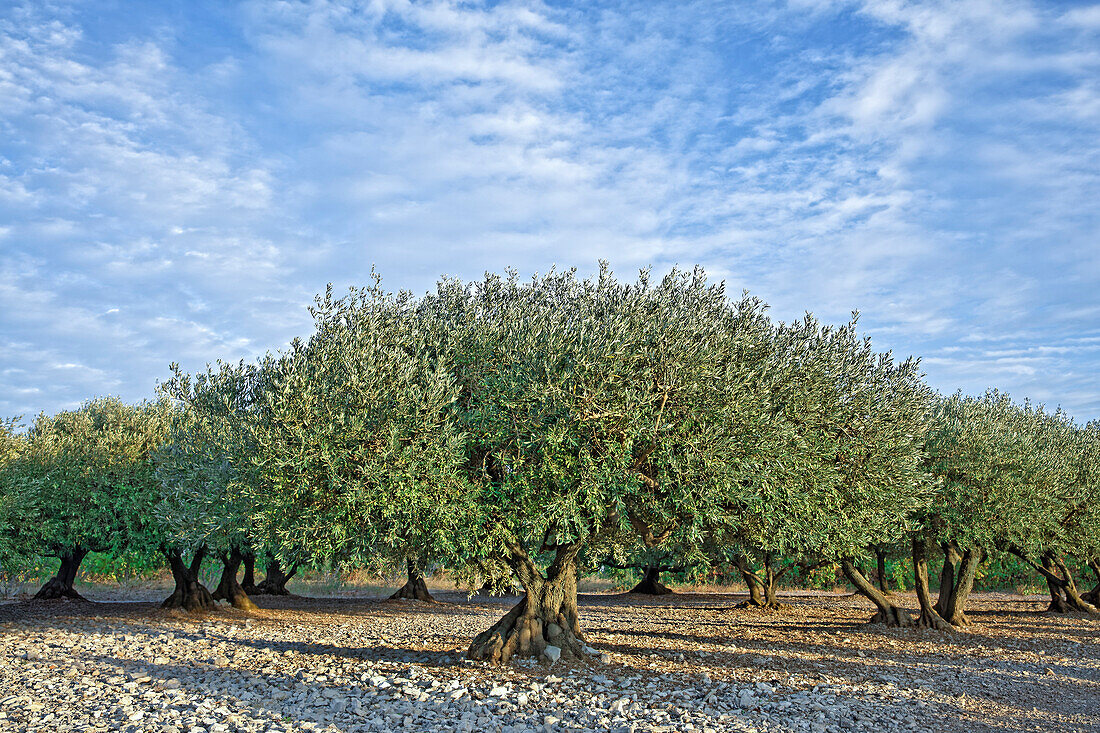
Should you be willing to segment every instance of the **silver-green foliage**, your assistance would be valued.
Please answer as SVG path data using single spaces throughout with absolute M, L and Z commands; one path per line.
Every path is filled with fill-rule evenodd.
M 173 364 L 173 378 L 161 386 L 161 393 L 178 405 L 166 442 L 153 454 L 160 494 L 155 513 L 163 526 L 165 545 L 182 550 L 202 547 L 220 553 L 235 548 L 245 552 L 258 548 L 252 521 L 255 472 L 251 459 L 255 448 L 249 439 L 248 415 L 253 406 L 257 380 L 263 373 L 259 366 L 245 363 L 227 364 L 220 362 L 191 378 Z
M 284 545 L 297 544 L 327 557 L 418 552 L 429 556 L 471 559 L 500 556 L 518 545 L 532 552 L 572 544 L 620 546 L 641 537 L 652 545 L 673 536 L 688 557 L 716 538 L 799 555 L 845 555 L 903 532 L 909 514 L 927 503 L 930 488 L 920 466 L 930 396 L 914 361 L 896 363 L 858 337 L 853 324 L 830 329 L 809 318 L 791 325 L 773 325 L 755 298 L 730 299 L 721 285 L 708 283 L 702 271 L 673 273 L 654 283 L 645 272 L 633 283 L 620 283 L 605 268 L 595 280 L 558 272 L 528 281 L 490 275 L 476 284 L 447 279 L 425 297 L 386 293 L 378 285 L 337 300 L 329 293 L 317 302 L 315 335 L 264 365 L 266 385 L 250 414 L 255 466 L 262 476 L 256 519 Z
M 993 390 L 978 398 L 956 394 L 940 400 L 928 448 L 932 472 L 942 480 L 942 486 L 925 522 L 938 541 L 981 550 L 1014 549 L 1035 557 L 1048 553 L 1062 554 L 1079 549 L 1088 541 L 1089 527 L 1096 528 L 1097 454 L 1095 429 L 1080 429 L 1061 410 L 1051 413 L 1029 402 L 1018 404 L 1005 394 Z
M 837 559 L 859 554 L 870 544 L 891 542 L 911 527 L 910 517 L 929 502 L 933 489 L 924 468 L 924 442 L 930 419 L 932 393 L 923 380 L 916 359 L 895 362 L 889 353 L 875 353 L 869 340 L 858 337 L 855 319 L 841 327 L 825 326 L 809 315 L 799 322 L 778 325 L 767 348 L 756 389 L 765 413 L 764 428 L 774 434 L 769 450 L 758 456 L 757 478 L 741 486 L 740 514 L 731 525 L 734 544 L 796 558 Z
M 156 541 L 157 527 L 151 521 L 153 504 L 157 494 L 150 454 L 165 439 L 171 408 L 163 402 L 128 405 L 115 398 L 101 398 L 89 401 L 76 410 L 58 412 L 55 416 L 40 415 L 22 440 L 20 452 L 0 468 L 3 494 L 21 502 L 15 509 L 18 521 L 13 523 L 24 551 L 57 556 L 75 548 L 105 551 L 139 551 Z
M 451 555 L 465 499 L 464 439 L 454 418 L 457 392 L 453 377 L 442 361 L 438 340 L 420 314 L 421 305 L 407 294 L 387 294 L 377 284 L 336 300 L 329 291 L 313 308 L 317 331 L 307 343 L 294 342 L 288 352 L 263 364 L 264 381 L 249 415 L 249 439 L 256 448 L 251 460 L 258 479 L 253 487 L 254 516 L 261 534 L 283 553 L 300 551 L 323 562 L 366 563 L 418 554 L 436 559 Z

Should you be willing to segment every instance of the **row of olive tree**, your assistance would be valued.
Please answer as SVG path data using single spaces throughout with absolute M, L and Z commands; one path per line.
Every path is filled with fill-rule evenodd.
M 130 406 L 114 398 L 99 398 L 53 416 L 42 415 L 24 432 L 16 419 L 3 422 L 0 432 L 0 564 L 21 556 L 52 556 L 60 559 L 59 569 L 36 594 L 36 599 L 81 598 L 73 585 L 83 560 L 91 552 L 148 557 L 164 555 L 178 586 L 164 605 L 198 608 L 222 597 L 244 607 L 250 606 L 235 580 L 240 561 L 226 572 L 212 599 L 196 579 L 203 557 L 214 551 L 228 561 L 234 551 L 253 547 L 239 538 L 248 534 L 249 516 L 242 508 L 225 452 L 214 439 L 217 418 L 210 405 L 174 404 L 167 399 Z M 285 579 L 276 568 L 258 587 L 246 581 L 253 592 L 284 592 Z M 183 564 L 183 555 L 191 555 L 191 564 Z
M 477 284 L 446 280 L 422 298 L 373 286 L 336 299 L 330 290 L 315 303 L 313 336 L 257 363 L 217 364 L 192 377 L 176 370 L 157 403 L 130 408 L 108 399 L 38 422 L 24 438 L 8 427 L 0 509 L 10 528 L 0 543 L 45 548 L 64 559 L 53 592 L 70 593 L 80 551 L 154 545 L 167 556 L 178 587 L 168 603 L 198 610 L 219 597 L 249 608 L 254 556 L 269 555 L 268 591 L 286 583 L 282 566 L 407 562 L 410 582 L 399 595 L 427 598 L 419 568 L 433 562 L 483 575 L 505 568 L 523 588 L 523 601 L 471 643 L 470 657 L 497 661 L 556 648 L 571 656 L 585 651 L 575 593 L 578 571 L 641 553 L 656 568 L 671 556 L 679 567 L 731 560 L 740 569 L 756 605 L 775 605 L 778 582 L 792 568 L 834 563 L 878 607 L 877 620 L 896 625 L 914 623 L 894 597 L 868 580 L 858 562 L 870 551 L 912 553 L 923 625 L 945 628 L 966 624 L 965 603 L 980 563 L 992 552 L 1011 552 L 1034 566 L 1050 584 L 1053 609 L 1095 612 L 1096 596 L 1077 591 L 1066 557 L 1089 563 L 1100 578 L 1099 430 L 1002 396 L 937 398 L 925 384 L 915 360 L 898 362 L 857 335 L 855 323 L 829 328 L 809 316 L 792 324 L 773 323 L 755 298 L 731 299 L 699 271 L 621 284 L 605 269 L 593 281 L 558 272 L 528 282 L 492 276 Z M 222 558 L 224 573 L 213 595 L 198 583 L 198 566 L 209 552 Z M 931 603 L 926 557 L 933 546 L 944 554 L 939 600 Z M 78 427 L 101 413 L 119 430 Z M 54 433 L 81 437 L 93 449 L 75 449 Z M 115 466 L 107 456 L 112 449 L 128 457 Z M 236 581 L 241 562 L 249 565 L 244 584 Z

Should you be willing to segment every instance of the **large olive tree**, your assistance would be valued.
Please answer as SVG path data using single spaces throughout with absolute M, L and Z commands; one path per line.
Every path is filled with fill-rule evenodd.
M 424 301 L 450 336 L 447 344 L 460 391 L 462 431 L 468 435 L 468 469 L 474 493 L 473 553 L 497 554 L 510 566 L 524 590 L 524 599 L 496 625 L 476 637 L 468 652 L 472 658 L 496 661 L 523 654 L 538 655 L 552 645 L 568 656 L 584 651 L 576 598 L 576 559 L 583 548 L 597 549 L 620 538 L 635 537 L 648 547 L 659 545 L 675 532 L 683 543 L 701 539 L 711 524 L 723 522 L 730 496 L 758 470 L 752 459 L 771 434 L 760 421 L 749 356 L 767 342 L 769 325 L 757 300 L 730 301 L 721 285 L 708 284 L 702 272 L 675 272 L 653 284 L 645 273 L 634 283 L 618 283 L 605 268 L 596 280 L 580 280 L 571 271 L 521 282 L 516 278 L 489 278 L 473 286 L 448 281 Z

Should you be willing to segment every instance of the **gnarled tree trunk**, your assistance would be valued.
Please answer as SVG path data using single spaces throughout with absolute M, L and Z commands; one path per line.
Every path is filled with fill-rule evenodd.
M 244 575 L 241 582 L 241 586 L 245 593 L 250 594 L 254 594 L 258 592 L 255 580 L 255 555 L 250 551 L 243 553 L 242 560 L 245 567 Z
M 886 573 L 886 550 L 875 546 L 874 551 L 876 558 L 876 580 L 880 592 L 887 596 L 894 595 L 889 586 L 889 582 Z
M 749 594 L 749 599 L 739 604 L 738 607 L 764 607 L 766 604 L 766 596 L 764 584 L 757 575 L 750 567 L 747 560 L 743 558 L 739 558 L 735 563 Z
M 912 553 L 916 591 L 920 603 L 921 613 L 915 624 L 921 627 L 935 629 L 943 631 L 953 631 L 954 627 L 939 614 L 931 600 L 928 577 L 927 550 L 926 542 L 923 538 L 913 537 L 912 542 Z
M 394 599 L 416 600 L 427 602 L 435 602 L 428 590 L 417 558 L 411 557 L 406 560 L 407 572 L 407 582 L 389 598 Z
M 1049 553 L 1043 555 L 1041 564 L 1035 563 L 1016 547 L 1010 551 L 1026 563 L 1030 565 L 1046 579 L 1051 597 L 1051 603 L 1047 611 L 1060 613 L 1079 612 L 1090 614 L 1100 614 L 1100 608 L 1082 597 L 1077 588 L 1071 572 L 1063 559 Z
M 1047 610 L 1055 613 L 1066 613 L 1073 610 L 1068 597 L 1063 593 L 1063 583 L 1051 576 L 1057 573 L 1057 569 L 1054 565 L 1048 555 L 1043 558 L 1043 567 L 1050 575 L 1046 576 L 1046 580 L 1051 600 Z
M 1072 574 L 1063 559 L 1049 554 L 1044 556 L 1043 568 L 1048 571 L 1046 576 L 1053 601 L 1047 610 L 1060 613 L 1071 612 L 1082 612 L 1092 614 L 1100 613 L 1100 609 L 1082 597 L 1078 590 Z
M 243 559 L 243 555 L 236 547 L 227 552 L 222 554 L 223 571 L 217 587 L 212 595 L 213 600 L 227 600 L 234 607 L 243 610 L 256 610 L 257 606 L 251 600 L 238 582 L 236 576 Z
M 557 647 L 561 657 L 578 657 L 583 653 L 584 643 L 579 626 L 576 556 L 580 549 L 580 544 L 560 546 L 557 550 L 555 559 L 544 575 L 539 572 L 525 551 L 516 544 L 510 544 L 508 560 L 524 589 L 524 598 L 491 628 L 477 635 L 469 647 L 467 657 L 497 663 L 506 662 L 514 656 L 542 657 L 549 647 Z
M 791 566 L 777 572 L 773 564 L 773 559 L 771 553 L 765 553 L 761 564 L 763 576 L 754 570 L 747 557 L 741 556 L 735 560 L 735 564 L 749 592 L 749 600 L 737 604 L 737 608 L 758 608 L 774 610 L 784 608 L 783 604 L 779 603 L 777 594 L 779 581 Z
M 840 562 L 843 573 L 858 591 L 874 603 L 878 610 L 875 616 L 871 618 L 871 623 L 879 623 L 897 627 L 912 626 L 914 622 L 910 614 L 903 609 L 895 605 L 891 599 L 881 593 L 855 566 L 851 559 L 845 559 Z
M 265 578 L 256 588 L 256 592 L 260 594 L 275 595 L 291 595 L 286 588 L 287 583 L 296 573 L 299 567 L 295 566 L 288 573 L 284 573 L 281 567 L 280 561 L 272 557 L 267 564 Z
M 82 561 L 88 553 L 87 549 L 78 547 L 61 554 L 61 562 L 58 572 L 43 585 L 39 591 L 35 594 L 34 599 L 58 599 L 62 598 L 84 600 L 74 587 L 75 579 Z
M 672 594 L 674 591 L 661 583 L 660 578 L 661 568 L 656 566 L 647 566 L 643 568 L 643 578 L 632 588 L 627 592 L 632 594 L 653 595 L 663 595 Z
M 162 604 L 162 608 L 181 608 L 189 612 L 198 612 L 212 609 L 216 607 L 215 601 L 210 593 L 198 580 L 199 571 L 205 554 L 205 548 L 200 547 L 195 553 L 190 566 L 185 563 L 178 549 L 166 549 L 165 554 L 168 560 L 175 583 L 175 590 Z
M 956 627 L 968 626 L 970 622 L 965 613 L 966 604 L 984 554 L 981 550 L 970 548 L 960 554 L 955 547 L 944 544 L 943 548 L 944 558 L 944 567 L 941 573 L 941 583 L 935 610 L 938 615 Z M 954 563 L 959 563 L 957 568 Z

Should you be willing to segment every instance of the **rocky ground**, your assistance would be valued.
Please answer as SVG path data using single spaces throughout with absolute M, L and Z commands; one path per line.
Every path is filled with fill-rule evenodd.
M 1039 599 L 986 595 L 975 598 L 972 629 L 956 635 L 868 626 L 870 607 L 862 599 L 830 594 L 799 594 L 785 613 L 735 609 L 736 596 L 680 594 L 645 600 L 628 596 L 591 595 L 581 598 L 587 640 L 602 654 L 578 663 L 517 663 L 500 669 L 464 660 L 465 643 L 504 612 L 509 599 L 468 601 L 463 594 L 448 593 L 436 604 L 368 599 L 258 598 L 263 609 L 250 615 L 227 608 L 199 619 L 160 610 L 152 603 L 38 602 L 0 605 L 0 731 L 381 731 L 385 730 L 534 731 L 1100 731 L 1100 620 L 1044 614 Z

